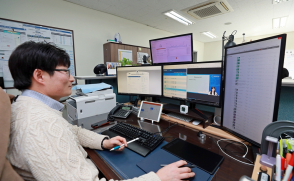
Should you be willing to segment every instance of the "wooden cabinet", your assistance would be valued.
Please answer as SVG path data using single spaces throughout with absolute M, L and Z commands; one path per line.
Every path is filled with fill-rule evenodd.
M 104 63 L 109 62 L 118 62 L 118 49 L 131 50 L 132 50 L 132 53 L 133 63 L 137 64 L 137 52 L 141 52 L 148 53 L 149 57 L 150 55 L 150 48 L 146 47 L 136 46 L 135 45 L 121 44 L 109 42 L 110 43 L 105 43 L 103 46 L 104 59 Z
M 107 43 L 103 45 L 104 61 L 104 63 L 109 62 L 118 62 L 118 49 L 125 49 L 125 45 L 124 44 L 112 43 Z

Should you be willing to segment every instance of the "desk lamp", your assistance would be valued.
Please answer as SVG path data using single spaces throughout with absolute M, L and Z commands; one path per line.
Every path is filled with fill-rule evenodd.
M 236 44 L 234 41 L 234 36 L 237 32 L 237 30 L 234 30 L 229 37 L 225 37 L 226 30 L 223 34 L 222 39 L 222 59 L 224 62 L 224 48 L 231 47 L 231 46 L 235 46 Z M 224 46 L 224 43 L 227 39 L 228 41 Z

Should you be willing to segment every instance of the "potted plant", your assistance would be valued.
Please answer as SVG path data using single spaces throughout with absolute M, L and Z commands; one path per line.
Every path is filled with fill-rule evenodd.
M 133 64 L 133 62 L 126 58 L 123 58 L 123 60 L 119 60 L 119 61 L 121 64 L 121 66 L 132 66 Z

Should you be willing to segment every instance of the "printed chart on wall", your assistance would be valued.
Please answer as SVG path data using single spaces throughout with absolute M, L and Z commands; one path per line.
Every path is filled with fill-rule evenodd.
M 50 27 L 22 22 L 15 21 L 11 20 L 1 19 L 0 17 L 0 78 L 2 77 L 4 81 L 4 88 L 13 88 L 13 79 L 10 73 L 8 65 L 8 61 L 11 54 L 16 47 L 21 44 L 27 41 L 42 42 L 46 42 L 55 44 L 56 46 L 65 50 L 68 54 L 70 58 L 71 64 L 70 68 L 71 75 L 76 76 L 75 60 L 74 47 L 73 35 L 73 31 L 64 29 Z
M 123 60 L 125 58 L 131 60 L 129 61 L 133 61 L 132 58 L 132 50 L 128 50 L 118 49 L 118 58 L 119 60 Z
M 294 49 L 288 49 L 290 50 L 286 50 L 285 55 L 284 64 L 284 68 L 286 68 L 289 72 L 289 78 L 290 76 L 293 80 L 294 78 Z

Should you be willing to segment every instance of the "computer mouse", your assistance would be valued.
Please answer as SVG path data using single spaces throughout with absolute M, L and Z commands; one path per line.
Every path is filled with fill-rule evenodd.
M 199 125 L 200 123 L 200 121 L 195 120 L 191 123 L 194 125 Z

